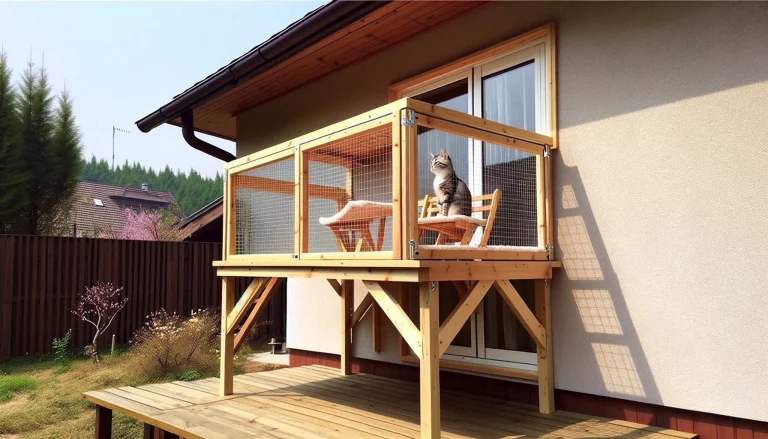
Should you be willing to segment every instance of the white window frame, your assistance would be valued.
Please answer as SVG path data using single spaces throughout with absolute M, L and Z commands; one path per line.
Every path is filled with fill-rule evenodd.
M 535 106 L 536 118 L 535 131 L 540 134 L 550 135 L 552 128 L 551 124 L 550 89 L 548 70 L 551 66 L 547 57 L 551 50 L 550 36 L 537 38 L 510 49 L 482 59 L 476 62 L 400 90 L 396 94 L 396 98 L 409 97 L 422 94 L 463 79 L 468 79 L 468 113 L 482 118 L 482 79 L 487 76 L 533 60 L 535 68 Z M 528 352 L 486 348 L 485 342 L 484 300 L 469 318 L 472 335 L 471 347 L 450 345 L 445 352 L 444 358 L 467 363 L 484 364 L 498 367 L 531 370 L 537 370 L 537 354 Z M 482 193 L 482 140 L 470 139 L 469 159 L 472 164 L 469 170 L 469 182 L 472 193 Z M 477 232 L 474 241 L 478 238 Z

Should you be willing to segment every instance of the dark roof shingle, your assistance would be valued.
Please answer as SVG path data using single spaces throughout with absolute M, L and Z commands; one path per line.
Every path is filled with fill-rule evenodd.
M 176 204 L 176 200 L 168 191 L 152 190 L 143 191 L 142 189 L 88 181 L 81 181 L 77 184 L 73 209 L 70 221 L 70 226 L 76 225 L 77 231 L 92 234 L 97 229 L 118 231 L 122 229 L 124 209 L 128 207 L 139 207 L 151 209 Z M 97 205 L 96 200 L 100 200 L 102 205 Z

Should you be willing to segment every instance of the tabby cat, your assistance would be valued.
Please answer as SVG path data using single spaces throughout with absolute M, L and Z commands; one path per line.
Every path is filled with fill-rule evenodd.
M 472 210 L 472 196 L 467 186 L 455 173 L 451 158 L 447 153 L 445 149 L 441 149 L 440 154 L 436 155 L 431 153 L 430 167 L 435 176 L 433 186 L 437 199 L 437 204 L 440 206 L 438 214 L 443 216 L 460 215 L 471 216 Z

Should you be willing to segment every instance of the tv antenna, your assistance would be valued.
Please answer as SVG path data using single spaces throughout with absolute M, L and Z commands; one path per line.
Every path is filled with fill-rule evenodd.
M 113 125 L 112 129 L 113 129 L 112 150 L 112 169 L 114 172 L 115 160 L 115 135 L 118 131 L 119 132 L 127 134 L 131 134 L 131 132 L 130 131 L 119 128 L 118 128 Z

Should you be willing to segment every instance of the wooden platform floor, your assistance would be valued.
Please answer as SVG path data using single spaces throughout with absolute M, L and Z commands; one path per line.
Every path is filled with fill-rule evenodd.
M 213 378 L 190 382 L 178 382 L 111 389 L 84 393 L 84 397 L 90 401 L 189 439 L 268 438 L 419 438 L 418 384 L 364 374 L 341 376 L 338 370 L 323 366 L 305 366 L 235 376 L 235 394 L 224 398 L 218 397 L 218 379 Z M 538 414 L 537 407 L 444 390 L 441 397 L 443 438 L 520 438 L 525 436 L 555 438 L 616 438 L 689 439 L 696 435 L 625 422 L 564 412 L 548 415 Z

